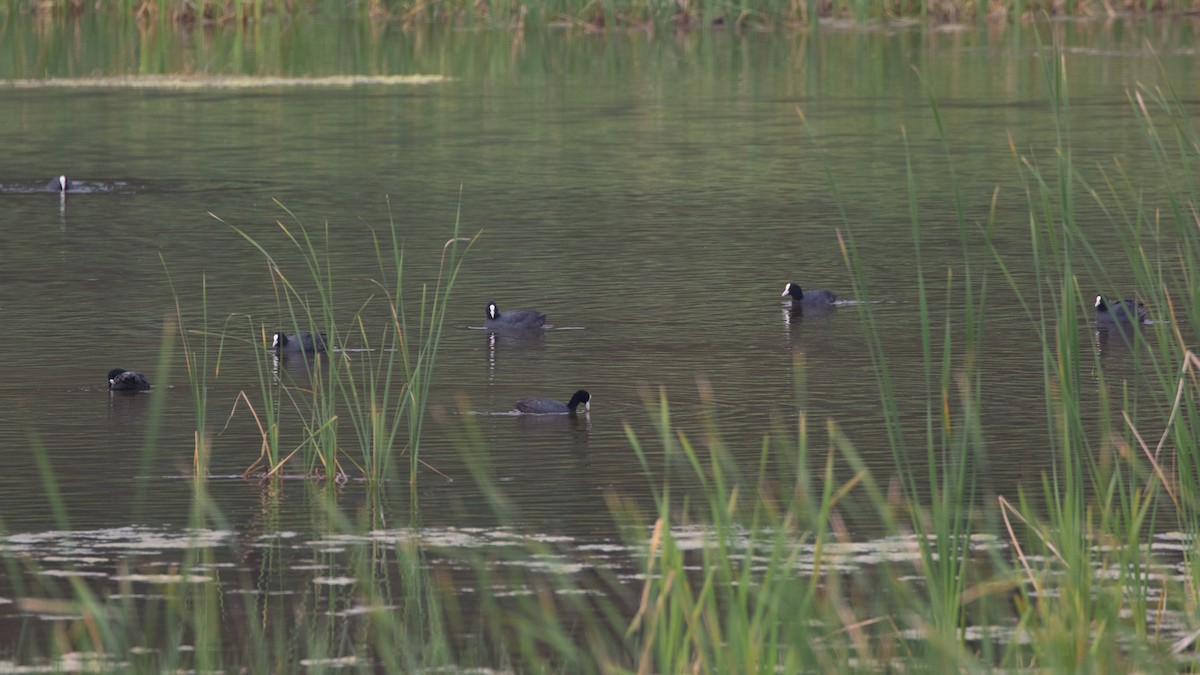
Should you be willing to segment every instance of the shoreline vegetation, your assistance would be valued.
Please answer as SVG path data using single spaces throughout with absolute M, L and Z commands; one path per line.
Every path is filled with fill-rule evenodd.
M 527 27 L 563 28 L 590 31 L 675 29 L 806 30 L 842 23 L 868 24 L 922 21 L 938 24 L 993 22 L 1023 22 L 1045 17 L 1100 20 L 1150 15 L 1200 17 L 1200 0 L 745 0 L 733 3 L 706 1 L 622 0 L 599 3 L 588 0 L 547 0 L 543 2 L 523 2 L 516 0 L 483 0 L 474 3 L 416 0 L 360 0 L 344 3 L 323 0 L 125 0 L 103 4 L 84 0 L 0 0 L 0 12 L 56 17 L 98 13 L 125 15 L 142 22 L 164 21 L 179 24 L 232 25 L 315 16 L 394 23 L 407 29 L 425 25 L 467 26 L 523 30 Z

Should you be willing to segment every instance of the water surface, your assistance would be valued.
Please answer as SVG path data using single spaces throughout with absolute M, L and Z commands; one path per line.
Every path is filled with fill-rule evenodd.
M 621 493 L 650 507 L 649 486 L 623 427 L 654 437 L 643 402 L 665 390 L 681 427 L 700 435 L 702 382 L 729 447 L 753 468 L 766 432 L 794 428 L 798 399 L 810 418 L 815 447 L 824 447 L 823 421 L 835 420 L 882 477 L 893 472 L 859 303 L 871 301 L 906 413 L 924 415 L 926 398 L 905 161 L 915 169 L 924 268 L 932 288 L 935 334 L 961 340 L 964 260 L 979 291 L 987 275 L 983 391 L 988 456 L 979 458 L 984 494 L 1037 484 L 1052 459 L 1044 425 L 1042 365 L 1035 327 L 1006 290 L 981 235 L 996 189 L 1001 193 L 991 237 L 1021 283 L 1033 288 L 1028 218 L 1012 148 L 1050 162 L 1058 139 L 1044 76 L 1049 33 L 1061 41 L 1070 87 L 1069 134 L 1078 164 L 1087 171 L 1115 160 L 1152 195 L 1161 180 L 1127 96 L 1136 83 L 1187 86 L 1195 76 L 1194 22 L 1059 23 L 1037 40 L 1030 26 L 947 32 L 918 27 L 773 35 L 710 31 L 670 35 L 473 32 L 419 35 L 347 25 L 264 26 L 247 45 L 239 33 L 168 34 L 135 57 L 116 47 L 99 19 L 85 16 L 78 24 L 51 24 L 46 39 L 21 39 L 23 18 L 6 24 L 0 77 L 15 79 L 193 72 L 303 76 L 422 73 L 450 78 L 433 84 L 189 90 L 99 87 L 7 89 L 0 98 L 0 185 L 37 186 L 62 173 L 93 184 L 137 186 L 83 195 L 7 189 L 1 196 L 5 244 L 0 250 L 0 314 L 6 333 L 0 508 L 7 530 L 34 533 L 55 527 L 31 447 L 45 447 L 75 528 L 181 528 L 188 524 L 195 420 L 182 357 L 175 353 L 169 380 L 157 370 L 165 321 L 175 314 L 172 280 L 190 329 L 199 328 L 203 282 L 210 325 L 227 334 L 219 372 L 208 384 L 215 498 L 241 537 L 313 524 L 235 476 L 258 456 L 258 431 L 242 407 L 225 426 L 238 392 L 258 390 L 255 351 L 285 321 L 266 261 L 230 225 L 261 239 L 294 283 L 311 289 L 305 268 L 278 225 L 300 222 L 324 239 L 336 282 L 336 318 L 347 323 L 379 288 L 373 234 L 394 221 L 404 241 L 409 303 L 418 301 L 460 213 L 463 233 L 482 233 L 454 290 L 422 454 L 419 496 L 430 523 L 442 527 L 492 527 L 496 517 L 468 479 L 463 425 L 477 429 L 496 479 L 530 531 L 612 539 L 606 494 Z M 1100 263 L 1076 272 L 1084 294 L 1136 292 L 1118 237 L 1096 206 L 1081 202 L 1078 211 Z M 477 331 L 489 301 L 547 312 L 555 328 L 531 340 Z M 595 397 L 589 416 L 543 419 L 501 415 L 523 396 L 567 397 L 581 387 Z M 835 290 L 845 302 L 826 313 L 791 316 L 777 298 L 786 281 Z M 1100 347 L 1116 378 L 1142 387 L 1130 350 L 1094 334 L 1082 305 L 1078 317 L 1085 351 Z M 103 375 L 113 366 L 144 370 L 159 382 L 148 395 L 111 397 Z M 872 297 L 855 298 L 838 241 L 839 229 L 857 243 Z M 149 461 L 141 453 L 151 404 L 164 398 L 164 425 Z M 362 484 L 353 481 L 336 492 L 344 505 L 362 501 Z M 961 237 L 955 211 L 956 188 L 972 231 Z M 377 301 L 363 313 L 379 327 L 387 316 Z M 804 389 L 796 391 L 796 358 L 804 362 Z M 924 443 L 915 441 L 912 464 L 924 463 Z M 937 132 L 931 93 L 947 134 Z M 303 503 L 308 488 L 283 489 Z

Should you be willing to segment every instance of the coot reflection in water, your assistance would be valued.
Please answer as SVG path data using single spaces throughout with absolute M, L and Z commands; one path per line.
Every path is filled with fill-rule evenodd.
M 1102 360 L 1107 360 L 1111 358 L 1129 359 L 1141 340 L 1141 332 L 1139 324 L 1119 323 L 1096 324 L 1093 334 L 1097 353 Z
M 590 414 L 516 414 L 518 428 L 530 433 L 549 433 L 570 432 L 571 436 L 575 441 L 577 449 L 582 449 L 582 445 L 588 440 L 591 429 L 591 421 Z
M 546 343 L 543 329 L 510 331 L 487 331 L 486 353 L 489 381 L 493 380 L 498 372 L 504 370 L 505 366 L 518 370 L 524 367 L 533 367 L 528 365 L 544 357 Z
M 544 346 L 546 331 L 540 328 L 531 330 L 487 330 L 487 343 L 489 350 L 513 348 L 535 348 Z
M 314 377 L 319 377 L 320 360 L 315 358 L 288 358 L 284 355 L 274 355 L 272 364 L 273 372 L 278 382 L 285 385 L 306 388 L 312 387 Z
M 783 308 L 783 316 L 785 323 L 792 323 L 799 322 L 806 318 L 815 318 L 829 316 L 837 312 L 837 306 L 833 304 L 821 303 L 806 304 L 800 303 L 795 303 L 789 306 L 785 305 Z

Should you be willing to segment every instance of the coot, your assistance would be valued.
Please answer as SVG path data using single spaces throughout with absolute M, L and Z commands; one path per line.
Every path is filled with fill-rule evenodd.
M 822 289 L 805 291 L 798 285 L 792 282 L 786 284 L 780 298 L 790 297 L 792 303 L 819 304 L 831 304 L 835 302 L 837 296 L 829 290 Z
M 1097 295 L 1095 303 L 1096 319 L 1097 323 L 1109 323 L 1130 324 L 1141 323 L 1145 321 L 1147 310 L 1143 304 L 1132 299 L 1125 299 L 1110 303 L 1106 302 L 1101 295 Z
M 488 303 L 485 327 L 491 329 L 514 329 L 518 328 L 525 329 L 539 328 L 545 324 L 546 314 L 532 310 L 519 309 L 500 311 L 496 303 L 493 301 Z
M 144 375 L 140 372 L 127 370 L 120 368 L 114 368 L 108 372 L 108 389 L 116 391 L 142 391 L 151 389 L 150 384 Z
M 324 334 L 316 334 L 305 332 L 289 336 L 281 332 L 274 334 L 272 348 L 276 354 L 296 354 L 303 353 L 312 354 L 326 351 L 326 338 Z
M 584 410 L 590 410 L 591 395 L 586 390 L 579 390 L 574 393 L 569 402 L 565 404 L 558 400 L 547 398 L 524 398 L 515 402 L 516 411 L 527 414 L 560 414 L 575 413 L 579 405 L 583 404 Z

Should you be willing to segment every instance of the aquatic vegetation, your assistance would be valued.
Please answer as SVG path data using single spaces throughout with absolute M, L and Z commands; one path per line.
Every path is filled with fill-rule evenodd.
M 394 221 L 383 234 L 371 232 L 380 276 L 372 281 L 384 303 L 385 324 L 373 327 L 364 317 L 370 303 L 360 307 L 347 328 L 336 322 L 335 280 L 328 262 L 329 230 L 318 241 L 294 215 L 292 225 L 278 224 L 304 263 L 308 277 L 293 279 L 262 244 L 236 225 L 229 226 L 267 260 L 275 288 L 278 314 L 287 331 L 297 335 L 321 336 L 332 349 L 277 355 L 271 363 L 263 350 L 256 351 L 261 396 L 257 404 L 245 393 L 238 400 L 249 406 L 263 436 L 263 453 L 247 469 L 247 475 L 263 470 L 267 478 L 279 474 L 293 458 L 304 467 L 303 473 L 344 480 L 349 477 L 344 462 L 354 464 L 357 475 L 377 485 L 392 477 L 394 455 L 409 457 L 409 484 L 415 484 L 420 458 L 420 439 L 448 301 L 466 254 L 476 238 L 459 236 L 457 223 L 441 251 L 439 275 L 433 286 L 421 285 L 420 301 L 414 313 L 404 302 L 404 253 Z M 286 452 L 281 447 L 281 410 L 285 402 L 305 423 L 300 445 Z M 347 454 L 337 426 L 343 414 L 349 419 L 358 444 L 358 456 Z M 279 345 L 279 337 L 264 324 L 254 325 L 252 343 Z M 352 339 L 359 341 L 353 358 L 340 346 Z M 405 430 L 408 442 L 396 449 Z M 296 387 L 291 372 L 305 382 Z
M 757 463 L 738 458 L 721 433 L 715 393 L 702 379 L 697 414 L 682 417 L 664 390 L 643 394 L 650 434 L 624 427 L 645 481 L 604 487 L 612 528 L 580 534 L 551 533 L 526 525 L 496 475 L 476 417 L 461 415 L 459 451 L 496 524 L 465 529 L 434 508 L 416 478 L 425 408 L 441 344 L 446 304 L 474 237 L 461 237 L 457 221 L 440 254 L 437 281 L 415 290 L 403 282 L 404 252 L 394 225 L 373 233 L 379 295 L 347 318 L 337 312 L 344 282 L 329 271 L 330 236 L 293 219 L 277 226 L 291 248 L 286 256 L 232 223 L 230 230 L 263 258 L 277 295 L 274 316 L 229 317 L 218 329 L 207 315 L 205 278 L 198 309 L 178 303 L 164 330 L 162 353 L 183 352 L 196 422 L 196 459 L 188 524 L 73 529 L 45 449 L 31 439 L 57 531 L 0 536 L 12 603 L 0 602 L 0 620 L 21 624 L 7 654 L 13 665 L 121 671 L 359 669 L 387 672 L 488 668 L 509 672 L 617 673 L 836 672 L 1013 670 L 1153 672 L 1187 670 L 1198 631 L 1196 544 L 1200 535 L 1200 360 L 1192 346 L 1200 335 L 1200 239 L 1196 227 L 1198 136 L 1173 92 L 1138 88 L 1129 97 L 1166 177 L 1182 174 L 1159 206 L 1114 164 L 1094 186 L 1073 159 L 1066 125 L 1067 83 L 1054 58 L 1044 60 L 1061 143 L 1050 156 L 1012 148 L 1026 210 L 1029 256 L 1014 260 L 992 245 L 999 193 L 986 214 L 972 216 L 954 189 L 961 260 L 930 259 L 914 168 L 907 173 L 919 333 L 906 362 L 892 348 L 853 221 L 843 217 L 839 239 L 871 360 L 891 461 L 868 463 L 844 422 L 812 419 L 805 406 L 808 369 L 803 353 L 796 358 L 794 404 L 762 433 Z M 987 321 L 996 302 L 1016 303 L 1038 339 L 1027 364 L 1041 374 L 1041 396 L 1011 426 L 1037 420 L 1037 450 L 1053 456 L 1052 470 L 1023 484 L 984 494 L 981 478 L 995 463 L 1015 461 L 981 423 L 994 405 L 982 384 L 990 345 L 1005 337 Z M 253 412 L 264 441 L 258 481 L 216 480 L 207 475 L 213 375 L 233 348 L 254 350 L 260 386 L 237 399 Z M 1127 341 L 1119 363 L 1105 352 L 1094 316 L 1095 288 L 1135 288 L 1154 313 L 1143 329 L 1112 338 Z M 278 367 L 268 337 L 276 330 L 327 332 L 332 350 Z M 1096 250 L 1079 220 L 1078 200 L 1092 199 L 1125 241 L 1119 261 Z M 356 470 L 371 486 L 280 479 L 292 461 L 329 478 Z M 257 501 L 252 523 L 228 522 L 218 504 L 249 493 Z M 918 367 L 920 392 L 900 391 L 897 372 Z M 168 360 L 152 372 L 159 389 L 170 387 Z M 407 481 L 392 469 L 398 456 L 409 458 Z M 1121 381 L 1147 378 L 1150 392 Z M 1031 260 L 1034 274 L 1014 273 Z M 155 449 L 152 424 L 144 447 Z

